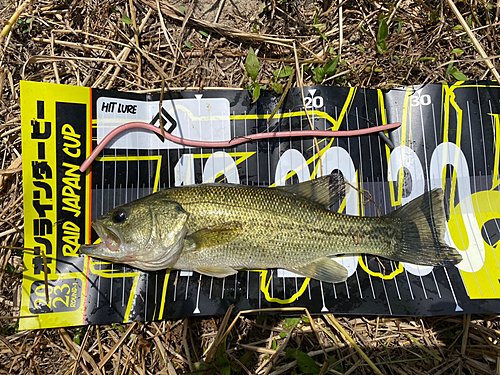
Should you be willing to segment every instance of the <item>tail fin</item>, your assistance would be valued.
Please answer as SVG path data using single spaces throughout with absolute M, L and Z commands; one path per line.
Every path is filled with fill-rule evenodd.
M 450 247 L 444 243 L 445 227 L 446 218 L 444 208 L 443 193 L 443 189 L 435 189 L 430 192 L 426 193 L 387 215 L 387 217 L 395 220 L 402 229 L 402 238 L 396 245 L 395 251 L 390 258 L 396 261 L 402 261 L 414 264 L 423 265 L 436 265 L 447 261 L 453 264 L 459 263 L 463 258 L 455 248 Z

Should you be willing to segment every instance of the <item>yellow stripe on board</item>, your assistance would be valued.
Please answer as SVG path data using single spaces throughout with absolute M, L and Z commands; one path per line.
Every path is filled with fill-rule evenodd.
M 493 169 L 492 190 L 497 188 L 500 182 L 499 180 L 500 154 L 500 114 L 488 114 L 494 117 L 494 123 L 495 135 L 494 133 L 495 141 L 495 146 L 494 165 Z
M 264 295 L 265 299 L 269 302 L 273 302 L 281 304 L 289 304 L 297 300 L 297 298 L 301 296 L 305 291 L 311 279 L 309 278 L 305 278 L 304 282 L 297 293 L 293 294 L 290 298 L 286 299 L 272 298 L 269 292 L 269 288 L 272 277 L 272 273 L 266 284 L 266 282 L 268 271 L 263 269 L 260 273 L 261 281 L 260 288 Z
M 456 125 L 457 126 L 455 144 L 461 149 L 462 124 L 463 118 L 463 111 L 456 102 L 456 97 L 454 91 L 456 88 L 460 88 L 463 82 L 457 82 L 450 87 L 445 83 L 443 84 L 443 88 L 445 95 L 445 117 L 443 133 L 443 142 L 450 142 L 449 138 L 450 126 L 450 120 L 451 116 L 450 111 L 450 106 L 456 110 Z M 457 179 L 457 174 L 454 167 L 452 170 L 450 202 L 455 202 Z M 442 186 L 446 187 L 446 168 L 444 168 L 442 172 Z M 450 216 L 455 214 L 455 205 L 450 203 Z M 453 165 L 458 165 L 459 153 L 456 153 Z
M 331 123 L 334 128 L 337 122 L 332 116 L 327 113 L 323 111 L 315 110 L 308 110 L 306 115 L 306 111 L 302 110 L 300 111 L 290 112 L 276 113 L 272 119 L 280 119 L 296 117 L 300 117 L 310 115 L 308 116 L 313 116 L 325 119 Z M 266 119 L 270 118 L 271 114 L 244 114 L 242 115 L 231 115 L 230 118 L 232 120 L 247 120 L 262 119 Z
M 137 286 L 140 275 L 140 273 L 138 273 L 134 278 L 133 284 L 131 289 L 130 292 L 126 310 L 124 317 L 124 323 L 126 323 L 130 322 L 130 316 L 136 295 Z
M 148 155 L 146 156 L 100 156 L 96 157 L 96 161 L 106 162 L 113 161 L 157 161 L 155 176 L 153 187 L 153 193 L 158 191 L 159 187 L 160 174 L 162 157 L 161 155 Z
M 107 268 L 103 269 L 102 267 L 113 266 L 114 263 L 101 260 L 90 257 L 89 272 L 94 275 L 98 275 L 100 277 L 108 279 L 117 279 L 135 277 L 141 272 L 122 272 L 113 268 Z M 100 239 L 94 243 L 101 243 Z
M 364 271 L 372 276 L 382 278 L 380 279 L 387 280 L 394 279 L 397 275 L 401 274 L 404 270 L 404 268 L 401 262 L 398 262 L 398 265 L 397 269 L 390 274 L 389 275 L 385 275 L 379 272 L 375 272 L 369 269 L 366 264 L 365 264 L 361 255 L 359 255 L 359 264 Z
M 164 279 L 163 288 L 161 298 L 160 311 L 159 309 L 158 319 L 161 320 L 164 318 L 164 311 L 166 300 L 166 298 L 168 283 L 171 270 L 172 269 L 168 269 L 166 272 Z

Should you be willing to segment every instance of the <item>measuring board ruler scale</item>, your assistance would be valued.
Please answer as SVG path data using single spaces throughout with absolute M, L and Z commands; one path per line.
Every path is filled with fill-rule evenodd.
M 387 91 L 350 88 L 310 87 L 304 89 L 307 114 L 303 107 L 301 90 L 291 90 L 278 113 L 267 123 L 280 97 L 265 92 L 255 104 L 246 90 L 167 93 L 159 111 L 159 96 L 134 94 L 22 81 L 21 96 L 25 201 L 25 246 L 34 250 L 25 254 L 22 313 L 39 317 L 21 320 L 21 329 L 176 318 L 197 315 L 224 314 L 231 303 L 238 310 L 291 306 L 307 307 L 311 313 L 402 315 L 435 315 L 499 311 L 500 270 L 497 251 L 500 229 L 498 178 L 500 154 L 500 117 L 499 86 L 486 82 L 465 82 L 396 89 Z M 356 255 L 335 258 L 348 269 L 349 277 L 345 283 L 332 284 L 306 279 L 284 270 L 240 271 L 237 275 L 219 279 L 179 270 L 142 272 L 129 267 L 79 256 L 78 244 L 98 240 L 89 223 L 116 206 L 168 187 L 207 182 L 226 182 L 257 186 L 276 186 L 299 182 L 330 173 L 339 170 L 352 185 L 370 192 L 382 215 L 434 188 L 444 188 L 448 220 L 446 242 L 462 251 L 465 261 L 454 267 L 425 267 Z M 402 122 L 401 128 L 387 135 L 392 148 L 378 135 L 344 138 L 317 139 L 318 147 L 312 138 L 261 140 L 225 149 L 184 147 L 161 139 L 155 134 L 133 130 L 116 138 L 94 161 L 91 171 L 83 175 L 76 169 L 101 139 L 115 127 L 130 121 L 143 121 L 158 125 L 160 118 L 166 130 L 175 135 L 189 139 L 212 141 L 228 140 L 250 134 L 271 131 L 308 130 L 311 122 L 316 130 L 354 130 L 395 122 Z M 353 215 L 377 216 L 377 207 L 353 189 L 334 210 Z M 43 253 L 48 257 L 49 302 L 45 296 Z

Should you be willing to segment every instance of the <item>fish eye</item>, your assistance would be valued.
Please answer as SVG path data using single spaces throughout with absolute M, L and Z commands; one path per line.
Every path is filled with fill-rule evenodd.
M 117 223 L 121 223 L 125 221 L 127 218 L 127 216 L 125 212 L 121 210 L 118 210 L 113 213 L 112 218 L 113 222 Z

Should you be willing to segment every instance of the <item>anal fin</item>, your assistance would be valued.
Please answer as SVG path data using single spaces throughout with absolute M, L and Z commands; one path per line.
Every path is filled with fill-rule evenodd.
M 346 280 L 348 275 L 348 272 L 346 268 L 335 261 L 331 259 L 326 257 L 322 257 L 311 262 L 299 266 L 287 268 L 290 271 L 297 273 L 301 275 L 319 280 L 324 282 L 335 283 L 342 282 Z
M 195 268 L 194 271 L 199 273 L 203 275 L 221 278 L 236 274 L 237 272 L 238 271 L 230 267 L 198 267 L 200 268 Z

